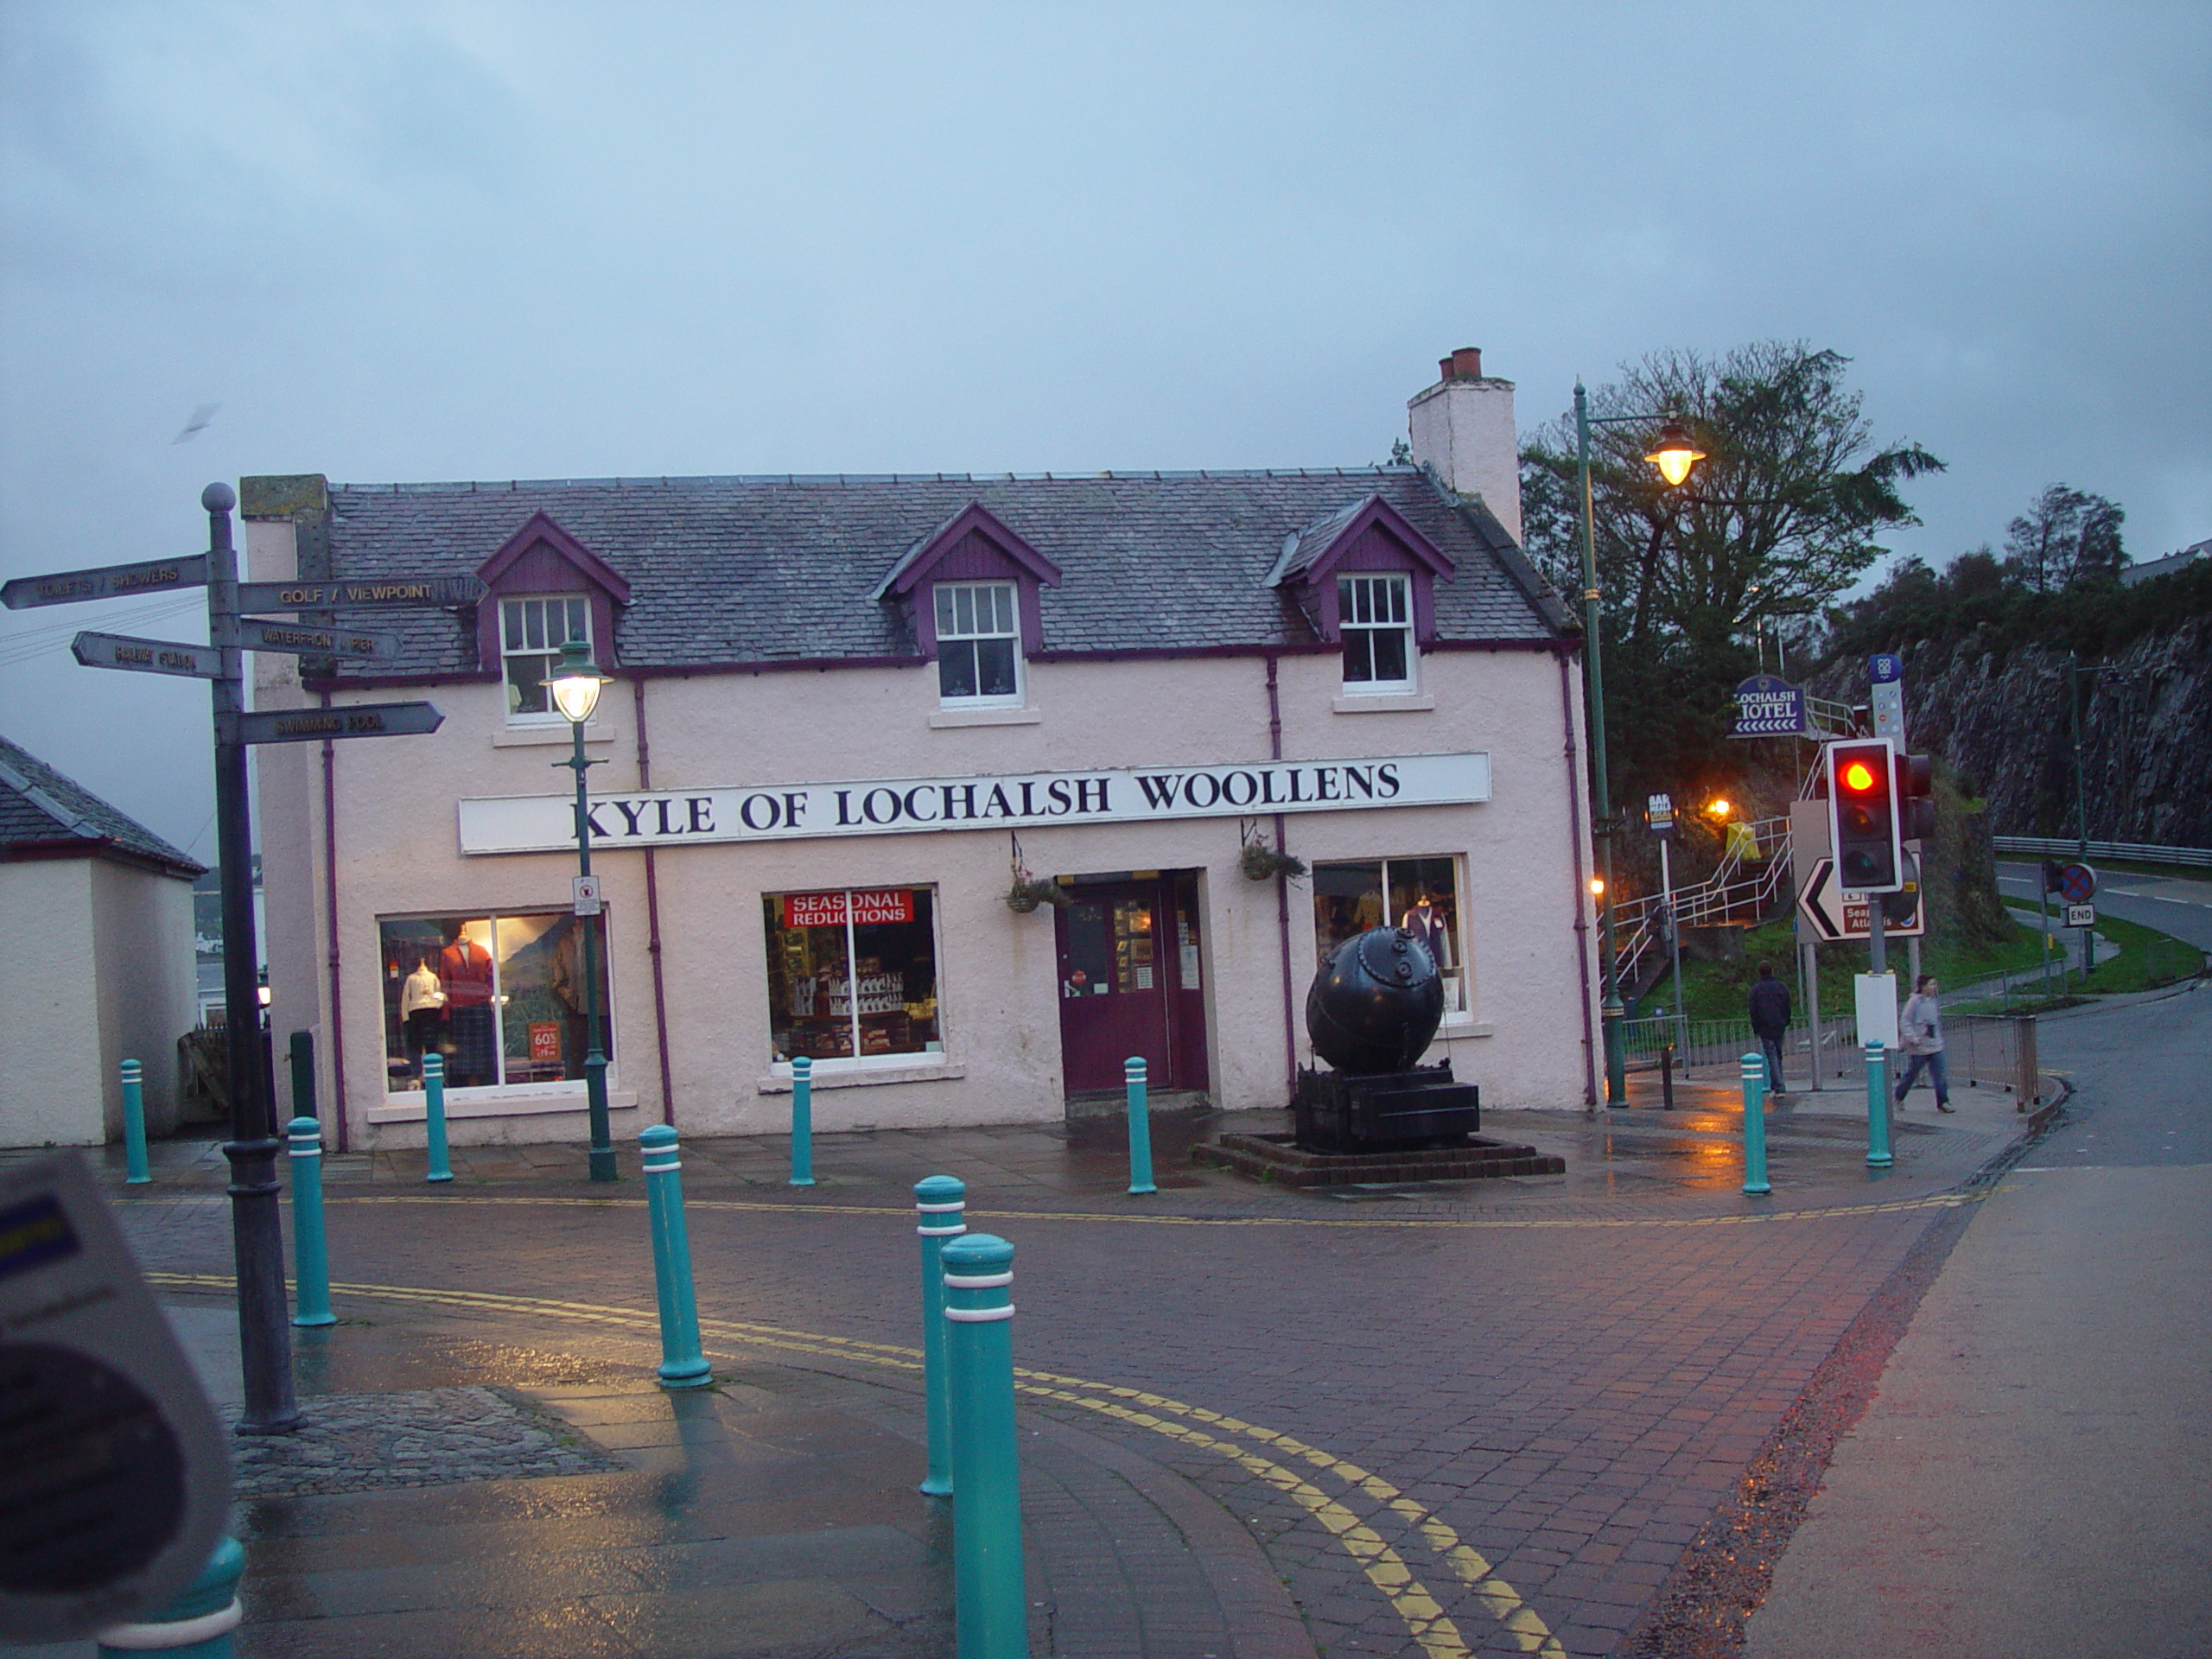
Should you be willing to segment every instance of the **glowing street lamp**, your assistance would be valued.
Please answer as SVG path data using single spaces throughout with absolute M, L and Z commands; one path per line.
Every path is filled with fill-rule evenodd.
M 560 714 L 572 724 L 573 758 L 552 764 L 571 767 L 575 778 L 575 815 L 581 875 L 589 877 L 591 870 L 587 787 L 587 760 L 583 728 L 595 709 L 602 687 L 612 681 L 590 659 L 588 645 L 573 639 L 563 645 L 556 673 L 543 682 Z M 617 1179 L 605 1076 L 607 1063 L 602 1049 L 595 920 L 579 915 L 577 924 L 582 930 L 581 965 L 587 1016 L 587 1054 L 585 1063 L 589 1131 L 588 1169 L 592 1182 L 613 1182 Z
M 1643 424 L 1656 417 L 1650 415 L 1594 417 L 1588 413 L 1586 392 L 1579 377 L 1574 388 L 1586 628 L 1587 720 L 1594 766 L 1594 827 L 1600 836 L 1601 888 L 1593 886 L 1599 905 L 1602 1003 L 1607 1106 L 1625 1106 L 1624 1008 L 1619 995 L 1613 939 L 1612 903 L 1610 896 L 1613 830 L 1604 715 L 1600 628 L 1600 595 L 1596 567 L 1590 456 L 1590 429 L 1592 426 Z M 1646 455 L 1671 488 L 1681 485 L 1702 455 L 1679 422 L 1665 418 L 1658 439 Z

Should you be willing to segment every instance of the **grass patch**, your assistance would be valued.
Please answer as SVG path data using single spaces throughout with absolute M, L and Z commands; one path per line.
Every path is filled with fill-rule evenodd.
M 2099 964 L 2086 979 L 2079 969 L 2076 942 L 2071 969 L 2063 976 L 2057 971 L 2061 952 L 2053 950 L 2052 1006 L 2072 1006 L 2080 993 L 2113 994 L 2154 988 L 2202 971 L 2206 953 L 2154 929 L 2105 916 L 2095 931 L 2122 948 L 2120 955 Z M 1684 1001 L 1693 1020 L 1742 1020 L 1759 960 L 1771 960 L 1801 1009 L 1793 924 L 1787 917 L 1746 931 L 1739 960 L 1683 963 Z M 2044 959 L 2046 935 L 2015 921 L 2010 937 L 1994 944 L 1965 946 L 1923 939 L 1921 971 L 1936 975 L 1947 989 L 1993 975 L 2034 969 Z M 1853 976 L 1867 971 L 1867 950 L 1864 943 L 1818 946 L 1822 1018 L 1853 1014 Z M 1653 1014 L 1672 1007 L 1672 977 L 1662 977 L 1630 1014 Z M 1888 950 L 1889 963 L 1902 982 L 1907 971 L 1907 941 L 1891 940 Z M 2016 989 L 2009 1005 L 2014 1012 L 2040 1012 Z

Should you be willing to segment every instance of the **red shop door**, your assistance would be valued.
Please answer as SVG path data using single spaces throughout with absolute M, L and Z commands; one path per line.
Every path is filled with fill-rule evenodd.
M 1155 1090 L 1202 1090 L 1208 1082 L 1196 874 L 1184 871 L 1140 880 L 1077 886 L 1073 904 L 1056 912 L 1064 1073 L 1070 1094 L 1122 1090 L 1125 1060 L 1136 1055 L 1147 1059 L 1149 1085 Z

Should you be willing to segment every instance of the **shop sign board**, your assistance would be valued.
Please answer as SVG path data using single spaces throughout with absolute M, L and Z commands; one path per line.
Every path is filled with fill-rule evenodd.
M 783 926 L 793 927 L 862 925 L 911 923 L 914 918 L 913 894 L 911 889 L 846 890 L 784 895 Z
M 212 679 L 221 677 L 222 652 L 212 646 L 81 631 L 73 637 L 71 647 L 73 656 L 81 665 Z
M 1195 818 L 1475 804 L 1491 798 L 1490 756 L 1476 752 L 1350 760 L 1236 762 L 1196 766 L 781 784 L 600 795 L 591 799 L 586 814 L 595 844 L 613 849 L 795 838 L 1159 822 Z M 571 849 L 576 845 L 573 796 L 463 798 L 458 807 L 460 849 L 465 855 Z
M 204 587 L 207 580 L 207 556 L 200 554 L 175 559 L 129 563 L 12 579 L 0 588 L 0 603 L 13 610 Z
M 228 741 L 250 744 L 435 733 L 442 721 L 442 714 L 432 704 L 424 701 L 245 713 L 229 716 Z M 572 801 L 567 809 L 570 827 L 566 840 L 570 848 L 575 843 Z
M 484 585 L 474 576 L 399 575 L 372 580 L 330 581 L 243 582 L 237 585 L 238 613 L 327 611 L 333 609 L 458 607 L 477 603 Z
M 401 650 L 400 636 L 391 632 L 296 625 L 246 618 L 238 623 L 241 646 L 253 651 L 385 660 L 397 658 Z
M 1671 832 L 1675 825 L 1675 810 L 1669 793 L 1651 793 L 1647 798 L 1647 819 L 1649 827 L 1654 834 L 1664 836 Z
M 1759 673 L 1740 683 L 1734 693 L 1738 706 L 1735 723 L 1729 734 L 1732 739 L 1802 734 L 1806 728 L 1804 690 L 1775 676 Z

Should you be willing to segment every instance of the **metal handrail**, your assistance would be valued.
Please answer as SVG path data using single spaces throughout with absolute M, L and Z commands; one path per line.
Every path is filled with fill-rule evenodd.
M 1782 880 L 1789 856 L 1789 822 L 1787 817 L 1749 822 L 1753 847 L 1764 861 L 1751 873 L 1745 875 L 1740 842 L 1732 843 L 1712 877 L 1674 890 L 1676 926 L 1716 925 L 1739 920 L 1755 921 L 1764 913 Z M 1615 906 L 1616 984 L 1632 982 L 1647 953 L 1663 944 L 1662 894 L 1649 894 Z

